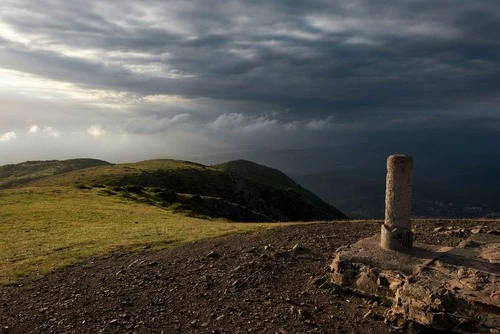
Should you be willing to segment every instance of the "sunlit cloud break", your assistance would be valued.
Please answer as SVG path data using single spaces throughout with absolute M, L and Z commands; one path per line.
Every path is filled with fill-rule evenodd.
M 162 133 L 179 126 L 188 124 L 190 118 L 190 114 L 184 113 L 172 116 L 160 118 L 152 116 L 145 118 L 137 118 L 129 120 L 126 125 L 126 131 L 137 134 L 151 134 Z
M 301 121 L 297 120 L 287 122 L 279 120 L 277 114 L 267 114 L 251 116 L 247 116 L 241 113 L 225 113 L 221 115 L 214 121 L 208 124 L 208 128 L 215 130 L 229 129 L 236 132 L 240 132 L 249 133 L 269 129 L 278 130 L 282 128 L 289 131 L 304 128 L 311 131 L 317 131 L 329 129 L 333 126 L 334 117 L 331 115 L 324 119 L 314 119 Z
M 40 131 L 40 127 L 37 125 L 31 125 L 28 131 L 30 133 L 38 133 Z
M 106 135 L 106 132 L 102 126 L 103 125 L 97 124 L 93 124 L 95 125 L 91 125 L 87 130 L 88 134 L 96 138 Z
M 254 132 L 260 130 L 268 129 L 273 127 L 279 122 L 275 119 L 271 119 L 270 115 L 250 116 L 246 116 L 241 113 L 225 113 L 220 115 L 217 119 L 209 124 L 208 127 L 217 130 L 228 128 L 234 131 L 241 132 Z
M 0 142 L 8 142 L 17 138 L 16 133 L 13 131 L 11 131 L 4 134 L 0 137 Z
M 317 120 L 313 120 L 309 121 L 306 125 L 307 128 L 311 130 L 321 130 L 325 129 L 330 128 L 333 124 L 334 117 L 331 115 L 325 119 Z
M 60 132 L 52 127 L 45 127 L 43 130 L 43 132 L 48 134 L 56 138 L 60 136 Z
M 40 133 L 49 135 L 56 138 L 59 137 L 60 137 L 61 133 L 56 129 L 50 126 L 47 126 L 42 128 L 39 126 L 35 124 L 31 125 L 30 126 L 28 132 L 28 133 L 32 134 L 36 134 Z

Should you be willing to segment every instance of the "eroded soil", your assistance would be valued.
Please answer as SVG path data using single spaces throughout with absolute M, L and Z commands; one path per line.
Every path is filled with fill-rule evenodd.
M 321 286 L 336 248 L 380 232 L 380 222 L 344 222 L 298 225 L 266 232 L 232 236 L 185 245 L 172 249 L 137 254 L 117 253 L 106 259 L 90 259 L 85 263 L 53 273 L 41 280 L 0 288 L 0 333 L 252 333 L 389 333 L 393 328 L 385 324 L 381 316 L 385 307 L 379 302 L 342 292 L 327 284 Z M 468 236 L 478 224 L 487 229 L 499 229 L 499 222 L 455 221 L 421 221 L 414 224 L 417 228 L 416 241 L 444 245 L 455 245 Z M 435 232 L 436 227 L 443 227 L 443 231 Z

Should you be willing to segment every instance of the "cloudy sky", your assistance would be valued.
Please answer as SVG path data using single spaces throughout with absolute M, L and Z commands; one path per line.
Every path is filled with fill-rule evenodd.
M 334 154 L 347 151 L 359 156 L 398 149 L 430 158 L 459 149 L 471 154 L 479 147 L 487 154 L 500 153 L 500 7 L 499 1 L 437 1 L 277 0 L 273 1 L 185 0 L 84 0 L 0 0 L 0 164 L 39 159 L 94 157 L 116 162 L 168 157 L 208 162 L 219 159 L 289 155 L 303 156 L 304 152 L 318 152 L 311 161 L 320 168 L 328 168 Z

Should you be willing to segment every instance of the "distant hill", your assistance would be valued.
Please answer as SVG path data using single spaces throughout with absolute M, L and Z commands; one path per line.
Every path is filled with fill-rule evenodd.
M 225 218 L 235 221 L 304 221 L 346 219 L 345 215 L 334 207 L 300 186 L 280 171 L 247 161 L 235 161 L 213 166 L 207 166 L 191 162 L 165 159 L 113 165 L 99 160 L 87 161 L 86 169 L 83 161 L 63 162 L 53 161 L 4 166 L 6 179 L 0 178 L 0 182 L 4 182 L 4 188 L 26 185 L 41 187 L 46 186 L 58 186 L 75 187 L 83 191 L 92 188 L 102 188 L 102 193 L 111 196 L 120 196 L 197 217 Z M 16 182 L 12 182 L 12 178 L 17 175 L 20 179 Z
M 240 159 L 212 166 L 214 167 L 229 172 L 235 173 L 254 181 L 278 188 L 285 188 L 289 187 L 295 189 L 304 189 L 285 174 L 277 169 L 272 168 L 249 161 Z
M 347 218 L 340 210 L 322 200 L 311 192 L 299 185 L 289 177 L 277 169 L 271 168 L 252 162 L 244 160 L 237 160 L 213 166 L 216 168 L 245 177 L 252 185 L 262 193 L 266 195 L 267 200 L 272 202 L 275 207 L 286 209 L 297 220 L 308 220 L 304 218 L 312 216 L 320 217 L 326 215 L 326 219 L 330 219 Z
M 105 161 L 93 159 L 72 159 L 60 161 L 58 160 L 42 161 L 29 161 L 17 164 L 12 164 L 0 166 L 0 189 L 3 189 L 17 186 L 25 184 L 51 176 L 77 170 L 98 166 L 109 165 L 111 164 Z
M 413 178 L 413 215 L 420 217 L 472 218 L 476 217 L 495 218 L 500 216 L 500 168 L 471 167 L 456 165 L 448 169 L 435 167 L 431 168 L 415 168 Z M 384 218 L 385 180 L 385 169 L 365 168 L 338 168 L 325 172 L 298 176 L 294 176 L 295 180 L 323 198 L 327 202 L 332 203 L 352 218 Z

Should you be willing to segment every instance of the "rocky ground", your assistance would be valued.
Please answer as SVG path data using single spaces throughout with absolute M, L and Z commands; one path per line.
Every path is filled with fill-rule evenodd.
M 383 301 L 372 300 L 340 291 L 325 280 L 335 249 L 380 232 L 380 222 L 342 222 L 298 225 L 261 233 L 232 236 L 185 245 L 173 249 L 136 254 L 117 253 L 107 259 L 91 259 L 84 263 L 51 274 L 38 282 L 25 282 L 14 286 L 0 287 L 0 333 L 248 333 L 387 333 L 399 330 L 384 323 L 381 315 L 386 310 Z M 500 222 L 482 222 L 467 220 L 416 221 L 416 241 L 421 242 L 453 246 L 468 236 L 479 224 L 486 229 L 499 229 Z

